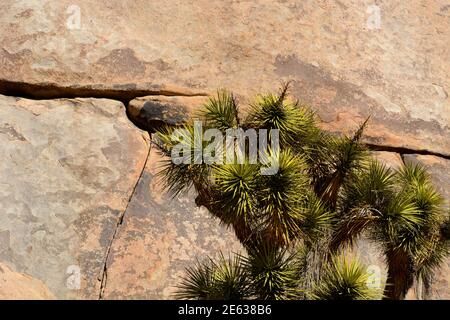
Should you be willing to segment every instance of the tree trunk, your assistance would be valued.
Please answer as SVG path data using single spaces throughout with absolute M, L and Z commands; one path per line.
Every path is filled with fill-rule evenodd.
M 388 266 L 387 279 L 387 283 L 384 291 L 385 299 L 390 300 L 404 300 L 408 289 L 412 287 L 413 283 L 412 263 L 406 252 L 400 249 L 391 249 L 386 252 L 386 257 Z

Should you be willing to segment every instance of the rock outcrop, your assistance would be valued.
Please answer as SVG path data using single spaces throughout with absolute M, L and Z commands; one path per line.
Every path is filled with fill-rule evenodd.
M 185 268 L 208 255 L 215 256 L 221 249 L 226 254 L 241 249 L 231 230 L 227 230 L 205 210 L 195 207 L 194 196 L 172 199 L 163 192 L 155 177 L 159 159 L 154 151 L 149 159 L 150 141 L 148 134 L 136 128 L 126 117 L 125 108 L 121 102 L 103 99 L 80 99 L 34 100 L 0 96 L 0 230 L 0 267 L 5 270 L 0 276 L 0 296 L 18 299 L 55 297 L 59 299 L 80 298 L 84 299 L 111 298 L 169 298 Z M 3 266 L 3 262 L 14 267 L 15 272 Z M 14 294 L 8 292 L 15 287 Z
M 403 164 L 402 156 L 398 153 L 392 152 L 378 151 L 374 151 L 376 152 L 372 152 L 372 156 L 377 160 L 388 167 L 392 169 L 396 169 L 400 168 Z
M 426 151 L 450 156 L 450 108 L 448 66 L 450 51 L 448 44 L 450 8 L 441 0 L 398 2 L 383 0 L 374 4 L 355 0 L 341 1 L 278 1 L 266 0 L 255 3 L 244 1 L 156 1 L 137 0 L 132 3 L 112 0 L 98 8 L 98 4 L 90 1 L 49 0 L 37 2 L 22 2 L 7 0 L 1 3 L 0 60 L 0 94 L 6 90 L 37 96 L 57 95 L 56 87 L 67 94 L 83 95 L 103 92 L 114 95 L 124 94 L 128 100 L 132 91 L 140 95 L 208 92 L 223 87 L 234 91 L 246 102 L 257 92 L 276 89 L 282 80 L 293 79 L 294 95 L 316 107 L 327 129 L 340 132 L 352 129 L 368 116 L 372 115 L 372 124 L 367 133 L 367 140 L 372 144 Z
M 145 163 L 149 146 L 148 134 L 139 130 L 127 119 L 123 104 L 117 101 L 92 99 L 50 100 L 32 100 L 0 96 L 0 261 L 9 264 L 17 272 L 24 273 L 42 281 L 57 298 L 98 298 L 106 254 L 116 228 L 125 210 Z M 0 293 L 7 289 L 0 286 Z
M 204 210 L 195 207 L 193 194 L 171 200 L 154 177 L 157 163 L 160 159 L 150 147 L 149 135 L 135 127 L 152 130 L 164 123 L 178 125 L 192 116 L 208 95 L 221 88 L 234 91 L 244 110 L 257 93 L 277 89 L 283 81 L 292 80 L 292 94 L 315 109 L 327 131 L 350 134 L 367 117 L 372 117 L 364 138 L 379 160 L 395 169 L 407 161 L 425 163 L 442 195 L 450 200 L 450 80 L 448 66 L 450 55 L 450 6 L 441 0 L 399 2 L 381 0 L 374 3 L 354 0 L 341 1 L 265 0 L 256 2 L 227 0 L 215 2 L 204 0 L 189 1 L 137 0 L 130 2 L 111 0 L 100 5 L 91 1 L 48 0 L 36 1 L 3 0 L 0 5 L 0 245 L 0 298 L 70 299 L 169 298 L 186 265 L 207 254 L 237 251 L 240 247 L 231 231 L 224 228 Z M 436 275 L 430 298 L 450 298 L 450 261 L 446 262 Z M 370 242 L 362 239 L 356 249 L 366 263 L 380 266 L 385 274 L 382 256 Z

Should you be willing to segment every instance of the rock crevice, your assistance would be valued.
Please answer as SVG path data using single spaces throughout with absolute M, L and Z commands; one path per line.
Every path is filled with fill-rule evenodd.
M 90 85 L 74 87 L 75 86 L 66 87 L 55 84 L 33 84 L 22 82 L 9 81 L 0 79 L 0 94 L 8 96 L 38 100 L 55 99 L 88 98 L 107 99 L 120 101 L 125 105 L 128 117 L 131 122 L 141 129 L 151 132 L 162 124 L 167 124 L 171 125 L 183 123 L 188 117 L 193 115 L 200 104 L 206 100 L 208 96 L 207 92 L 197 92 L 190 89 L 183 88 L 177 89 L 164 89 L 155 87 L 155 89 L 137 89 L 135 85 L 131 84 L 127 88 L 127 85 L 115 86 L 111 88 L 101 85 Z M 424 149 L 418 149 L 370 143 L 366 143 L 370 150 L 393 152 L 402 154 L 409 154 L 430 155 L 446 159 L 450 159 L 450 154 L 446 154 Z
M 173 88 L 154 85 L 150 84 L 146 85 L 144 89 L 134 84 L 113 85 L 109 86 L 101 84 L 77 85 L 65 86 L 53 83 L 30 83 L 0 79 L 0 94 L 8 96 L 21 97 L 31 99 L 45 99 L 78 98 L 101 98 L 121 101 L 125 105 L 135 98 L 153 95 L 170 96 L 207 96 L 208 93 L 185 88 Z
M 421 150 L 406 148 L 389 146 L 383 145 L 379 145 L 368 143 L 366 143 L 367 147 L 371 150 L 376 151 L 381 151 L 392 152 L 401 154 L 403 159 L 403 155 L 413 154 L 426 155 L 435 156 L 441 158 L 447 159 L 448 160 L 450 159 L 450 155 L 435 152 L 427 150 Z
M 150 140 L 146 141 L 148 144 L 148 152 L 143 165 L 139 176 L 128 199 L 127 205 L 121 214 L 114 229 L 112 236 L 106 249 L 102 272 L 99 277 L 100 285 L 99 296 L 99 300 L 103 299 L 104 292 L 106 288 L 108 277 L 108 261 L 113 244 L 116 237 L 117 232 L 119 228 L 122 224 L 124 220 L 127 210 L 136 192 L 136 190 L 141 180 L 149 158 L 152 146 L 151 141 L 151 136 Z

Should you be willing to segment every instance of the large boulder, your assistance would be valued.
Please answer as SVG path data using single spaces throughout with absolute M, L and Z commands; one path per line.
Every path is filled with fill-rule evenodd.
M 123 104 L 117 101 L 92 99 L 31 100 L 0 96 L 0 262 L 9 265 L 16 273 L 23 273 L 43 282 L 50 292 L 58 299 L 75 298 L 95 299 L 99 296 L 106 256 L 117 227 L 126 208 L 133 190 L 142 171 L 149 149 L 148 134 L 137 129 L 127 118 Z M 13 298 L 27 298 L 33 296 L 18 288 Z M 8 286 L 0 285 L 0 297 L 8 294 L 8 290 L 13 286 L 10 281 Z M 18 276 L 19 286 L 23 286 L 26 280 L 30 283 L 30 291 L 36 282 Z
M 197 261 L 205 261 L 208 257 L 215 258 L 222 252 L 225 257 L 234 252 L 245 252 L 231 229 L 226 228 L 203 207 L 199 208 L 195 204 L 195 196 L 194 192 L 174 198 L 162 189 L 163 182 L 156 175 L 161 169 L 162 161 L 169 160 L 160 156 L 156 150 L 152 148 L 147 164 L 125 215 L 123 223 L 119 228 L 111 249 L 107 264 L 107 280 L 102 297 L 106 299 L 173 299 L 176 288 L 180 283 L 182 277 L 186 275 L 185 268 L 195 265 Z
M 448 94 L 450 83 L 447 67 L 450 54 L 448 43 L 450 8 L 441 0 L 398 2 L 383 0 L 368 3 L 356 0 L 336 1 L 263 0 L 256 3 L 243 0 L 212 2 L 208 0 L 185 1 L 137 0 L 130 3 L 117 0 L 108 1 L 99 9 L 97 3 L 86 0 L 58 0 L 26 1 L 4 0 L 0 5 L 0 43 L 0 92 L 18 93 L 32 96 L 85 95 L 97 96 L 102 94 L 125 101 L 137 95 L 156 94 L 194 94 L 213 91 L 221 87 L 234 90 L 245 103 L 257 92 L 276 89 L 282 80 L 293 79 L 293 92 L 305 102 L 316 106 L 327 130 L 343 132 L 351 130 L 370 115 L 372 116 L 366 139 L 369 143 L 450 155 L 450 102 Z

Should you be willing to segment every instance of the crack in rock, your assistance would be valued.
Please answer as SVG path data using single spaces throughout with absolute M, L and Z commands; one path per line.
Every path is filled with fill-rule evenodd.
M 10 96 L 34 99 L 41 99 L 78 98 L 100 98 L 111 99 L 120 101 L 126 105 L 135 98 L 153 95 L 174 96 L 208 96 L 207 92 L 197 92 L 185 88 L 175 89 L 166 88 L 155 85 L 148 85 L 148 89 L 139 89 L 136 84 L 113 85 L 112 87 L 108 87 L 98 84 L 74 86 L 64 86 L 52 83 L 30 83 L 11 81 L 0 78 L 0 94 Z
M 150 137 L 150 141 L 147 154 L 141 172 L 131 193 L 126 206 L 119 218 L 115 227 L 113 234 L 109 243 L 105 254 L 105 258 L 103 264 L 102 272 L 98 279 L 101 283 L 100 286 L 99 295 L 98 299 L 102 301 L 107 283 L 107 273 L 108 269 L 107 265 L 113 243 L 119 228 L 122 224 L 129 205 L 136 191 L 136 189 L 141 179 L 150 155 L 151 147 L 151 135 Z
M 450 155 L 435 152 L 427 150 L 419 150 L 401 147 L 388 146 L 384 145 L 379 145 L 367 143 L 365 143 L 367 147 L 371 150 L 376 151 L 380 151 L 393 152 L 401 154 L 402 156 L 406 154 L 410 154 L 429 155 L 438 157 L 450 160 Z

